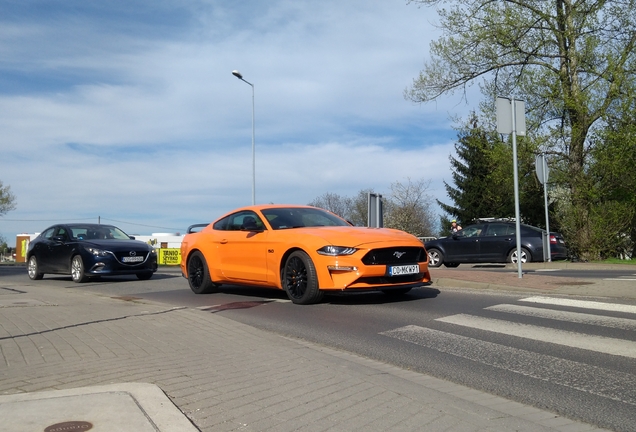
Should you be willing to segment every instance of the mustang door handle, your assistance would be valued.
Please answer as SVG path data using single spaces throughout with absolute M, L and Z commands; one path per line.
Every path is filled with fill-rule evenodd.
M 228 243 L 228 240 L 227 239 L 224 239 L 220 240 L 221 245 L 222 244 L 224 244 Z

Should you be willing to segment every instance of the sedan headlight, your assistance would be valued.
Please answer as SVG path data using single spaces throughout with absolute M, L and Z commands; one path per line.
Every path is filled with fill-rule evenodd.
M 97 257 L 103 257 L 108 256 L 109 252 L 105 250 L 103 250 L 96 248 L 89 247 L 88 249 L 87 247 L 88 252 Z
M 343 256 L 350 255 L 354 254 L 357 250 L 356 248 L 329 245 L 321 248 L 317 250 L 318 254 L 329 256 Z

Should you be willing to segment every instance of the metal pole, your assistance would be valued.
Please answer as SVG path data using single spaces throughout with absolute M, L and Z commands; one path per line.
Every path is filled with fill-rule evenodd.
M 522 278 L 521 246 L 520 221 L 519 198 L 518 175 L 517 150 L 516 139 L 516 106 L 514 96 L 511 100 L 512 110 L 512 130 L 513 152 L 514 180 L 514 190 L 515 208 L 516 230 L 517 259 L 518 273 L 518 278 Z
M 252 88 L 252 205 L 255 205 L 255 106 L 254 89 L 254 85 L 250 84 Z
M 543 175 L 544 197 L 544 203 L 546 223 L 547 239 L 547 249 L 548 253 L 547 257 L 547 261 L 551 263 L 551 249 L 550 238 L 549 217 L 548 206 L 547 183 L 547 162 L 544 153 L 542 156 L 542 171 Z
M 242 81 L 246 83 L 252 87 L 252 205 L 256 204 L 255 203 L 255 106 L 254 85 L 244 79 L 239 71 L 235 70 L 231 73 Z

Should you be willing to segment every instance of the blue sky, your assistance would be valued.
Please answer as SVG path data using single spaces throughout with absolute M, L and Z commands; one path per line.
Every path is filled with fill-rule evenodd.
M 476 97 L 464 102 L 455 96 L 422 105 L 405 101 L 403 93 L 419 72 L 428 56 L 429 41 L 437 36 L 435 10 L 409 5 L 405 0 L 307 0 L 233 1 L 195 0 L 57 1 L 1 0 L 0 15 L 0 178 L 17 197 L 17 208 L 0 218 L 0 233 L 12 244 L 16 234 L 39 232 L 54 223 L 66 221 L 100 221 L 117 225 L 129 233 L 183 232 L 190 224 L 208 222 L 225 212 L 251 203 L 252 169 L 251 87 L 230 74 L 236 68 L 255 86 L 256 202 L 305 204 L 328 191 L 350 197 L 367 188 L 386 195 L 392 182 L 424 179 L 431 180 L 429 194 L 448 203 L 442 181 L 450 182 L 449 159 L 456 136 L 450 116 L 463 116 L 479 102 Z

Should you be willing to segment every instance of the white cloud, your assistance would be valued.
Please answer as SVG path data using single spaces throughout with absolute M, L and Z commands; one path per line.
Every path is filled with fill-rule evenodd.
M 139 2 L 110 1 L 99 6 L 79 2 L 76 9 L 63 3 L 55 6 L 54 20 L 28 4 L 21 11 L 29 11 L 18 24 L 0 23 L 0 131 L 0 179 L 13 190 L 19 207 L 0 219 L 0 233 L 10 240 L 16 233 L 39 231 L 53 222 L 102 217 L 164 228 L 183 228 L 192 223 L 211 220 L 225 211 L 251 202 L 251 88 L 230 74 L 236 68 L 255 86 L 256 128 L 256 202 L 306 203 L 328 191 L 350 196 L 367 187 L 386 193 L 391 182 L 423 178 L 432 180 L 430 193 L 446 201 L 442 180 L 450 181 L 448 157 L 453 150 L 449 114 L 464 114 L 469 108 L 452 98 L 421 106 L 406 102 L 401 94 L 421 69 L 435 30 L 429 23 L 433 11 L 406 5 L 404 1 L 286 1 L 229 3 L 216 1 L 184 2 Z M 151 227 L 135 229 L 119 224 L 130 232 L 157 231 Z

